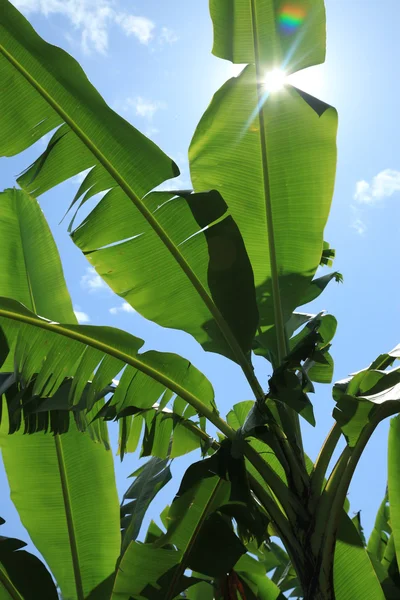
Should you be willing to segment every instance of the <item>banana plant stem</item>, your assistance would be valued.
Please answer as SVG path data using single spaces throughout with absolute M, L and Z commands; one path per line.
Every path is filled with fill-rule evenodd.
M 328 434 L 315 463 L 313 472 L 311 476 L 310 489 L 310 497 L 309 504 L 310 512 L 314 512 L 313 511 L 322 491 L 325 477 L 334 452 L 341 437 L 342 432 L 340 427 L 336 422 Z
M 335 467 L 326 485 L 316 509 L 315 527 L 311 541 L 314 555 L 317 556 L 320 576 L 320 587 L 328 590 L 332 584 L 333 572 L 333 561 L 337 532 L 346 497 L 351 481 L 360 458 L 369 440 L 381 419 L 376 419 L 368 424 L 361 433 L 358 442 L 354 447 L 346 446 L 337 462 Z

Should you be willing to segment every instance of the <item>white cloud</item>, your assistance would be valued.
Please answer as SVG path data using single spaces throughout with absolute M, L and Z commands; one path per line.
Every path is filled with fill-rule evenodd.
M 80 324 L 85 324 L 90 322 L 91 320 L 88 314 L 78 309 L 81 308 L 77 306 L 75 307 L 74 308 L 74 313 L 77 319 Z
M 366 233 L 367 227 L 365 223 L 362 218 L 363 214 L 363 210 L 357 205 L 351 205 L 350 208 L 353 216 L 352 220 L 350 224 L 351 228 L 355 230 L 361 237 Z
M 148 100 L 140 96 L 133 98 L 127 98 L 125 102 L 124 109 L 125 111 L 134 110 L 136 115 L 150 121 L 152 120 L 156 112 L 161 109 L 165 109 L 165 104 L 161 102 Z
M 150 42 L 154 35 L 153 32 L 156 25 L 151 20 L 145 17 L 120 13 L 115 16 L 115 20 L 127 35 L 134 35 L 139 41 L 141 43 L 146 45 Z
M 354 195 L 354 199 L 361 204 L 373 204 L 382 200 L 387 197 L 390 197 L 397 192 L 400 192 L 400 171 L 387 169 L 382 171 L 372 179 L 371 184 L 364 180 L 358 181 L 356 185 L 356 190 Z
M 116 315 L 120 313 L 132 313 L 136 312 L 134 308 L 129 304 L 127 302 L 123 302 L 120 306 L 110 308 L 109 311 L 112 315 Z
M 367 230 L 366 224 L 360 219 L 358 218 L 352 222 L 351 227 L 360 235 L 364 235 Z
M 86 274 L 82 276 L 80 282 L 82 288 L 90 292 L 95 292 L 99 291 L 103 289 L 108 289 L 105 283 L 97 273 L 93 267 L 87 268 Z
M 69 19 L 74 29 L 80 33 L 80 42 L 84 52 L 89 53 L 93 50 L 102 54 L 106 54 L 108 47 L 108 28 L 115 23 L 128 35 L 134 35 L 140 43 L 147 44 L 152 39 L 155 24 L 146 17 L 123 13 L 117 10 L 115 0 L 12 0 L 13 4 L 20 10 L 26 14 L 33 13 L 40 13 L 47 17 L 54 14 L 59 14 Z M 67 39 L 72 40 L 71 34 L 66 33 Z
M 163 44 L 163 43 L 172 44 L 178 41 L 179 38 L 176 33 L 172 30 L 166 27 L 162 27 L 160 37 L 160 43 Z

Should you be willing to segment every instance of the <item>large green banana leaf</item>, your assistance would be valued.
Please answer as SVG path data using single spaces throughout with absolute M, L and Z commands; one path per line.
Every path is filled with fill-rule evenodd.
M 400 434 L 400 415 L 391 420 L 389 439 L 388 466 L 388 489 L 390 508 L 390 521 L 395 552 L 397 559 L 397 570 L 399 573 L 400 557 L 400 475 L 399 470 Z
M 40 434 L 25 436 L 21 434 L 7 435 L 7 413 L 3 410 L 4 419 L 1 426 L 0 445 L 13 501 L 32 540 L 50 567 L 65 597 L 81 600 L 113 572 L 120 548 L 119 511 L 112 456 L 102 445 L 93 443 L 90 437 L 79 433 L 72 422 L 68 436 L 55 436 Z M 0 195 L 0 228 L 1 260 L 6 259 L 0 270 L 0 293 L 16 298 L 30 308 L 52 319 L 62 319 L 74 324 L 76 320 L 64 279 L 58 252 L 43 215 L 35 200 L 21 191 L 11 190 Z M 11 346 L 15 342 L 15 336 L 11 331 L 8 339 Z M 8 299 L 10 303 L 20 306 L 19 302 Z
M 72 303 L 65 284 L 61 262 L 52 235 L 37 201 L 32 197 L 20 190 L 12 189 L 0 193 L 0 295 L 9 296 L 22 303 L 44 317 L 64 322 L 76 323 L 76 318 L 73 311 Z M 10 367 L 14 366 L 11 360 Z
M 90 437 L 77 431 L 73 422 L 67 435 L 55 436 L 37 433 L 26 437 L 20 434 L 7 435 L 5 420 L 1 427 L 0 444 L 12 498 L 22 522 L 35 545 L 44 557 L 65 597 L 83 600 L 92 590 L 113 573 L 120 549 L 119 510 L 112 455 L 100 444 L 95 444 Z
M 0 27 L 0 79 L 7 84 L 1 96 L 0 112 L 5 123 L 0 132 L 0 150 L 4 156 L 19 152 L 56 126 L 60 125 L 44 153 L 19 181 L 22 187 L 37 195 L 87 168 L 92 168 L 81 188 L 86 198 L 99 191 L 112 190 L 75 236 L 77 242 L 109 285 L 146 317 L 162 325 L 187 330 L 207 349 L 220 352 L 242 364 L 250 379 L 254 377 L 246 356 L 250 349 L 258 319 L 253 286 L 253 276 L 241 238 L 231 217 L 227 216 L 204 234 L 193 235 L 223 216 L 227 207 L 218 195 L 171 201 L 165 197 L 143 197 L 161 182 L 178 175 L 177 166 L 151 142 L 111 110 L 86 78 L 76 61 L 63 51 L 44 42 L 8 0 L 3 0 Z M 95 225 L 97 232 L 96 241 L 89 239 Z M 109 219 L 105 230 L 101 226 L 105 218 Z M 157 202 L 164 205 L 157 210 Z
M 38 373 L 32 394 L 42 397 L 50 397 L 56 393 L 66 377 L 74 377 L 70 392 L 70 405 L 78 403 L 92 373 L 96 371 L 88 393 L 85 398 L 86 407 L 89 411 L 96 402 L 96 396 L 119 372 L 125 368 L 113 398 L 117 412 L 131 406 L 140 409 L 151 408 L 168 388 L 213 423 L 217 414 L 212 386 L 204 376 L 186 360 L 176 355 L 151 351 L 139 354 L 144 341 L 121 330 L 109 327 L 77 325 L 62 325 L 42 319 L 14 300 L 0 297 L 0 326 L 10 344 L 16 339 L 14 353 L 16 369 L 22 381 L 29 381 Z
M 355 526 L 347 515 L 343 513 L 337 540 L 334 563 L 334 582 L 335 598 L 338 600 L 353 600 L 359 598 L 365 600 L 385 600 L 385 596 L 380 584 L 379 579 L 358 532 Z
M 285 345 L 283 339 L 277 347 L 284 325 L 293 311 L 307 296 L 311 281 L 320 263 L 323 250 L 323 233 L 331 205 L 335 177 L 337 113 L 332 107 L 291 86 L 287 86 L 274 96 L 261 91 L 257 83 L 258 74 L 256 68 L 250 65 L 236 78 L 231 79 L 217 92 L 199 124 L 192 140 L 190 151 L 191 176 L 195 190 L 214 188 L 222 194 L 242 234 L 254 273 L 262 336 L 258 337 L 262 345 L 272 351 L 276 360 L 277 354 L 284 355 Z
M 214 28 L 214 37 L 213 54 L 238 64 L 253 63 L 258 60 L 264 69 L 280 68 L 289 73 L 324 62 L 325 58 L 326 29 L 324 0 L 250 0 L 210 0 L 210 10 Z

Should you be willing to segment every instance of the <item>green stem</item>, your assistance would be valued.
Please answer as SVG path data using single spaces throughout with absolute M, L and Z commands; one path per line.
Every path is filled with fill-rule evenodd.
M 322 491 L 324 482 L 328 468 L 334 452 L 341 436 L 341 429 L 339 425 L 335 423 L 328 435 L 323 445 L 315 463 L 313 472 L 311 476 L 310 491 L 310 502 L 309 500 L 310 513 L 314 509 Z
M 302 559 L 303 553 L 301 546 L 298 541 L 295 534 L 292 529 L 288 520 L 268 493 L 258 481 L 250 474 L 248 474 L 250 486 L 259 501 L 267 512 L 278 531 L 280 537 L 290 557 L 294 567 L 297 573 L 301 573 L 303 568 L 303 563 Z
M 243 451 L 245 456 L 269 486 L 282 506 L 290 522 L 294 525 L 299 517 L 304 519 L 308 519 L 308 513 L 297 496 L 291 491 L 269 465 L 251 445 L 245 444 Z
M 84 600 L 85 594 L 84 596 L 83 583 L 80 568 L 79 557 L 72 512 L 72 507 L 66 471 L 62 445 L 59 435 L 55 435 L 54 438 L 60 476 L 62 492 L 64 503 L 71 553 L 75 582 L 77 596 L 77 600 Z
M 124 178 L 109 160 L 74 120 L 42 86 L 4 47 L 0 45 L 0 52 L 17 70 L 60 116 L 111 176 L 139 211 L 164 244 L 194 287 L 208 309 L 229 346 L 234 358 L 241 367 L 256 398 L 261 400 L 264 395 L 262 388 L 255 375 L 251 364 L 246 357 L 233 333 L 209 294 L 172 239 L 147 207 L 145 203 L 138 197 Z
M 320 586 L 322 590 L 329 590 L 332 584 L 333 574 L 333 563 L 337 532 L 343 508 L 351 481 L 360 458 L 369 440 L 382 418 L 377 418 L 365 426 L 361 433 L 356 445 L 352 448 L 348 446 L 344 449 L 326 485 L 317 507 L 315 525 L 311 541 L 314 554 L 318 559 L 318 564 L 320 576 Z

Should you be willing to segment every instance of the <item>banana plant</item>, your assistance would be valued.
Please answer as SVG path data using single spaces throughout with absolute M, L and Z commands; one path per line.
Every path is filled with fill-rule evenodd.
M 308 600 L 390 600 L 398 595 L 398 566 L 400 558 L 400 481 L 396 462 L 400 445 L 399 416 L 393 419 L 390 430 L 388 490 L 368 545 L 364 539 L 359 517 L 350 518 L 346 496 L 361 454 L 380 421 L 400 413 L 400 348 L 379 356 L 368 368 L 333 386 L 334 424 L 315 463 L 304 453 L 300 419 L 316 424 L 311 399 L 315 383 L 331 383 L 333 372 L 332 344 L 337 320 L 327 313 L 310 314 L 300 307 L 318 298 L 331 280 L 342 281 L 337 271 L 320 276 L 318 267 L 332 266 L 334 251 L 323 238 L 335 181 L 337 114 L 333 107 L 288 84 L 274 92 L 268 87 L 271 72 L 280 77 L 325 61 L 325 21 L 324 0 L 210 0 L 215 56 L 246 67 L 218 90 L 195 130 L 188 154 L 194 191 L 155 191 L 158 185 L 179 175 L 178 168 L 164 152 L 108 107 L 72 56 L 44 41 L 8 0 L 1 0 L 0 43 L 0 115 L 0 155 L 15 156 L 49 133 L 53 133 L 43 154 L 16 180 L 20 187 L 0 193 L 0 443 L 12 498 L 31 539 L 43 557 L 65 599 L 74 600 L 204 600 L 282 600 L 287 595 Z M 71 238 L 105 282 L 138 312 L 158 325 L 187 331 L 205 350 L 223 355 L 238 364 L 255 397 L 232 406 L 225 418 L 220 415 L 210 381 L 183 357 L 165 352 L 142 351 L 143 339 L 111 327 L 77 325 L 57 249 L 36 198 L 84 170 L 88 172 L 67 211 L 73 211 L 69 229 Z M 12 557 L 0 555 L 0 598 L 25 600 L 55 596 L 52 579 L 40 561 L 29 561 L 41 594 L 23 585 L 23 574 L 8 566 L 24 561 L 11 543 Z M 119 422 L 119 454 L 124 460 L 139 447 L 148 462 L 133 470 L 133 479 L 119 507 L 108 437 L 108 421 Z M 172 502 L 143 533 L 143 516 L 171 476 L 171 462 L 195 449 L 203 455 L 186 470 Z M 268 382 L 257 378 L 251 361 L 254 353 L 269 361 L 273 372 Z M 101 191 L 104 196 L 79 224 L 80 208 Z M 340 439 L 345 446 L 335 465 L 330 464 Z

